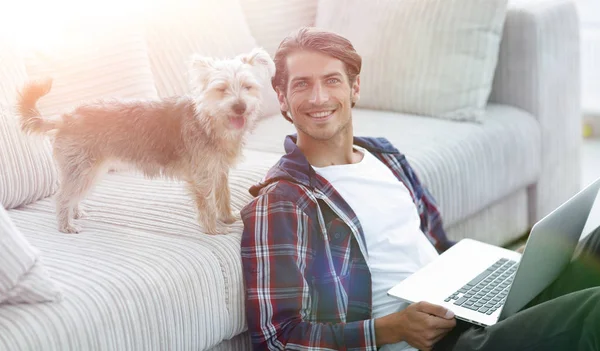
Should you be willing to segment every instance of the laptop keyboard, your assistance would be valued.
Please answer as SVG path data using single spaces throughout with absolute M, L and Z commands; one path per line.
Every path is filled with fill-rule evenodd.
M 504 303 L 518 266 L 516 261 L 503 258 L 491 265 L 484 271 L 447 298 L 444 300 L 447 302 L 452 302 L 457 305 L 485 314 L 490 315 L 496 311 Z

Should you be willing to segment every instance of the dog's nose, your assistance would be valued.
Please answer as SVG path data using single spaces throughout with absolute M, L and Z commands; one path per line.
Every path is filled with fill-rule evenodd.
M 236 114 L 240 115 L 244 113 L 246 109 L 246 103 L 243 101 L 237 101 L 232 107 L 232 109 Z

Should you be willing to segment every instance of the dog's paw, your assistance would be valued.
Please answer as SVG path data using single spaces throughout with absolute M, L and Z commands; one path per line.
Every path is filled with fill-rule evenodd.
M 205 232 L 210 235 L 219 235 L 226 234 L 228 233 L 228 229 L 226 226 L 219 224 L 213 224 L 215 225 L 205 226 Z
M 74 210 L 74 214 L 73 215 L 74 219 L 80 219 L 86 217 L 87 217 L 87 212 L 80 208 Z
M 241 220 L 241 217 L 239 213 L 231 213 L 227 215 L 222 217 L 221 220 L 224 223 L 230 225 L 228 224 L 232 224 L 239 220 Z
M 77 226 L 70 224 L 64 224 L 59 227 L 59 231 L 64 233 L 71 234 L 81 233 L 81 228 Z

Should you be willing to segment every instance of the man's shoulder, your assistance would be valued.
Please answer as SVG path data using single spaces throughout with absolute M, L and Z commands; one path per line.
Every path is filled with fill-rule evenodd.
M 307 188 L 303 185 L 287 179 L 278 179 L 261 188 L 257 195 L 250 200 L 242 209 L 242 217 L 244 213 L 256 211 L 258 207 L 269 207 L 278 206 L 285 203 L 290 204 L 304 211 L 313 201 L 307 201 L 309 197 Z
M 373 153 L 392 154 L 396 154 L 402 156 L 403 154 L 398 150 L 394 144 L 384 137 L 354 136 L 354 143 L 359 146 L 364 148 L 369 151 Z

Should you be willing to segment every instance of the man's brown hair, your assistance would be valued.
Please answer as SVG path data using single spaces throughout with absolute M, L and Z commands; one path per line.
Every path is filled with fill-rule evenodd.
M 299 50 L 306 50 L 318 52 L 332 57 L 338 59 L 344 63 L 346 74 L 349 80 L 350 86 L 354 83 L 357 76 L 361 70 L 362 59 L 349 40 L 335 33 L 322 30 L 312 27 L 303 27 L 284 38 L 277 50 L 274 57 L 276 72 L 272 79 L 272 85 L 274 89 L 286 93 L 286 88 L 288 80 L 287 63 L 286 63 L 288 55 Z M 285 111 L 280 111 L 285 119 L 292 122 Z M 356 104 L 352 101 L 352 108 Z

